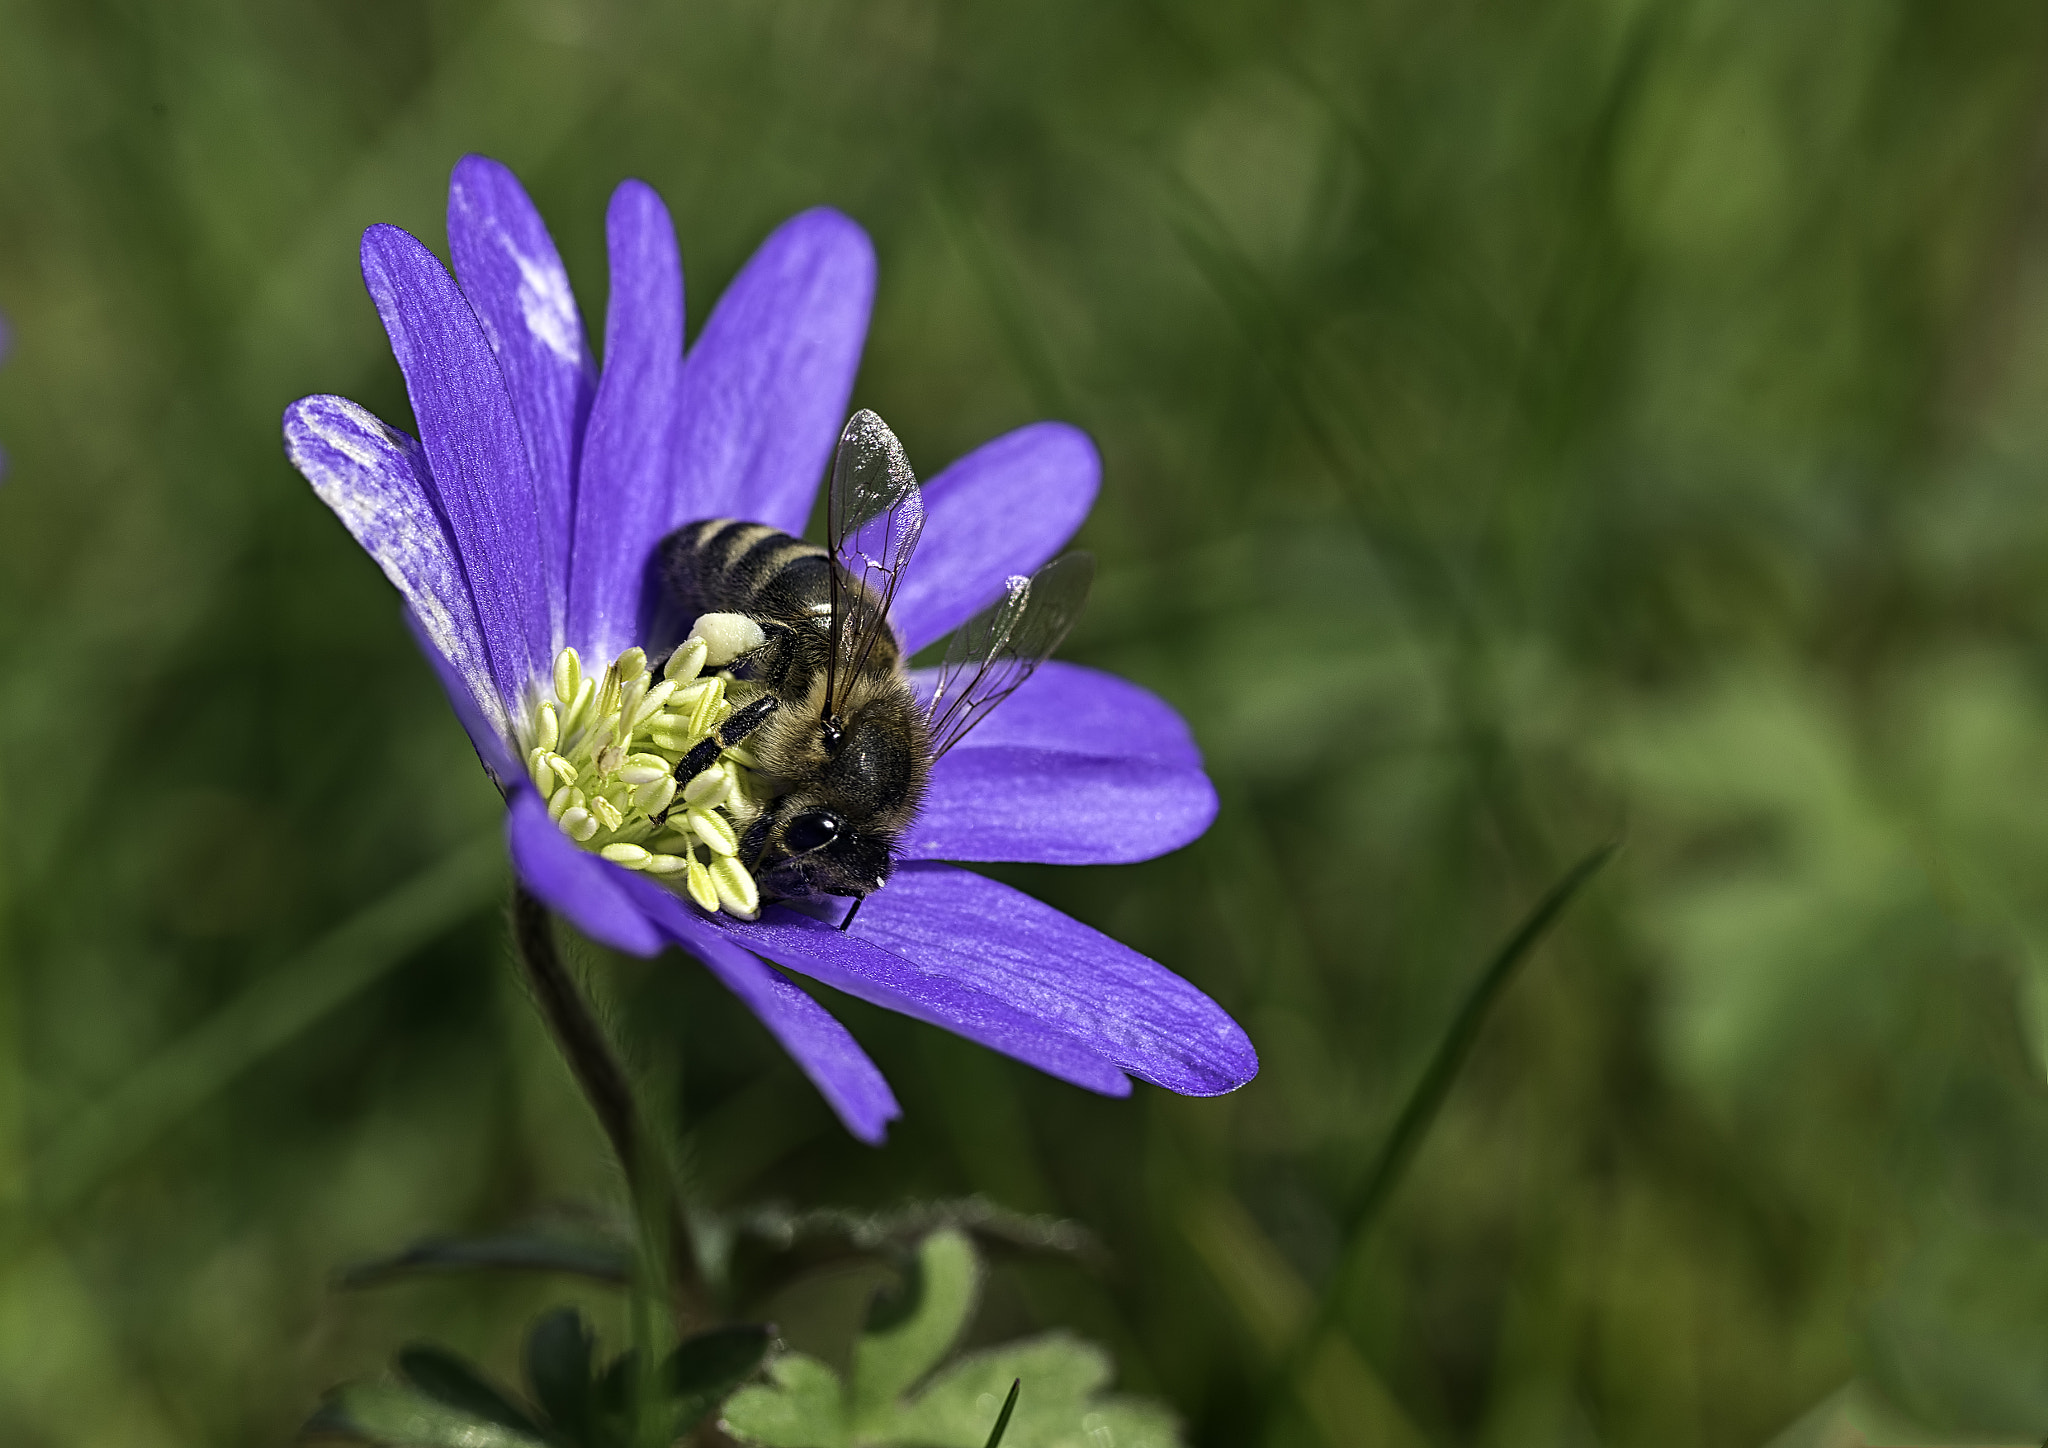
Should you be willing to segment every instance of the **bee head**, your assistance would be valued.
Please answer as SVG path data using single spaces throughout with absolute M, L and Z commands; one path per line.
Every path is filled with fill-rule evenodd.
M 884 885 L 894 864 L 891 842 L 873 832 L 857 829 L 843 812 L 794 796 L 779 803 L 770 820 L 759 883 L 767 893 L 784 898 L 799 898 L 819 894 L 862 897 Z

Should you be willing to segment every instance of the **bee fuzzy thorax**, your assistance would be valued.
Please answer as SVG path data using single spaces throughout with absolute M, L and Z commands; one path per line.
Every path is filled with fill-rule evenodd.
M 741 836 L 763 808 L 751 755 L 742 747 L 723 748 L 710 765 L 685 780 L 676 779 L 677 766 L 735 711 L 734 691 L 749 691 L 720 673 L 705 671 L 730 638 L 707 639 L 699 632 L 677 649 L 657 676 L 644 649 L 628 648 L 596 678 L 587 673 L 576 649 L 564 649 L 555 658 L 550 690 L 537 690 L 516 730 L 528 775 L 548 805 L 548 815 L 570 840 L 612 862 L 678 887 L 703 908 L 752 920 L 759 912 L 760 892 L 739 854 Z

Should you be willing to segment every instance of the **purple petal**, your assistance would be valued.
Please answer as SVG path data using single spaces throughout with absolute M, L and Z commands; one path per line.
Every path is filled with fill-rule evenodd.
M 839 212 L 820 208 L 800 214 L 779 227 L 760 247 L 721 297 L 684 365 L 677 449 L 677 484 L 663 529 L 704 518 L 732 515 L 800 534 L 843 421 L 866 330 L 876 274 L 872 246 L 860 227 Z
M 509 395 L 477 319 L 445 270 L 419 241 L 396 227 L 378 224 L 366 231 L 361 248 L 364 276 L 406 381 L 435 491 L 471 592 L 500 698 L 517 700 L 532 680 L 547 677 L 552 665 L 554 629 L 550 567 L 531 472 Z
M 485 715 L 462 672 L 435 646 L 416 614 L 407 608 L 405 618 L 417 645 L 434 670 L 460 723 L 469 737 L 487 774 L 502 792 L 516 785 L 522 777 L 522 772 L 505 737 L 491 718 Z
M 591 414 L 578 487 L 568 617 L 569 639 L 601 663 L 635 642 L 642 579 L 649 553 L 666 527 L 671 468 L 670 445 L 682 365 L 683 281 L 673 228 L 660 198 L 644 183 L 628 181 L 615 190 L 606 220 L 611 277 L 603 374 Z
M 1029 575 L 1058 551 L 1084 521 L 1099 488 L 1100 459 L 1087 435 L 1066 424 L 1047 422 L 1021 428 L 995 439 L 956 461 L 924 484 L 925 528 L 914 564 L 907 571 L 891 608 L 891 620 L 912 653 L 943 637 L 999 597 L 1004 581 L 1013 574 Z
M 767 959 L 865 1000 L 942 1027 L 1024 1061 L 1069 1082 L 1109 1095 L 1126 1095 L 1131 1087 L 1121 1072 L 1058 1023 L 1045 1021 L 974 980 L 879 946 L 866 931 L 865 910 L 849 933 L 790 910 L 776 908 L 754 923 L 717 917 L 716 927 Z M 893 884 L 869 899 L 869 908 L 896 888 Z
M 404 599 L 422 643 L 448 667 L 443 676 L 457 705 L 480 719 L 489 738 L 504 734 L 507 722 L 470 592 L 453 545 L 435 509 L 423 452 L 416 441 L 345 398 L 316 395 L 293 403 L 284 414 L 286 454 L 361 546 L 371 555 Z
M 686 950 L 697 956 L 763 1023 L 816 1086 L 851 1133 L 868 1144 L 881 1144 L 888 1123 L 902 1114 L 883 1075 L 844 1027 L 811 997 L 751 953 L 736 946 L 680 900 L 649 880 L 635 879 L 633 891 L 654 918 Z
M 549 576 L 558 603 L 566 587 L 574 480 L 579 446 L 596 379 L 567 274 L 539 214 L 513 174 L 499 162 L 471 154 L 457 163 L 450 181 L 447 222 L 452 260 L 463 292 L 478 317 L 509 390 L 530 460 L 551 572 Z M 562 618 L 551 620 L 558 632 Z
M 1082 666 L 1053 662 L 1045 665 L 934 766 L 926 798 L 899 852 L 904 858 L 1072 864 L 1130 863 L 1164 854 L 1198 838 L 1214 819 L 1218 802 L 1185 722 L 1168 704 L 1135 684 Z M 934 672 L 920 671 L 913 683 L 927 696 Z
M 888 886 L 868 897 L 851 933 L 914 963 L 920 971 L 999 998 L 1049 1024 L 1056 1024 L 1138 1078 L 1186 1095 L 1214 1095 L 1240 1087 L 1257 1073 L 1257 1056 L 1241 1028 L 1202 992 L 1156 963 L 1028 896 L 981 876 L 935 864 L 907 863 L 898 867 Z
M 1196 840 L 1215 818 L 1218 802 L 1212 784 L 1201 770 L 1138 759 L 1102 757 L 1002 746 L 953 750 L 935 765 L 923 804 L 899 852 L 902 858 L 1066 864 L 1134 863 L 1166 853 Z
M 508 848 L 521 879 L 542 901 L 568 918 L 589 937 L 617 949 L 642 956 L 656 956 L 667 942 L 628 892 L 630 873 L 574 845 L 549 818 L 535 790 L 523 786 L 512 795 L 506 825 Z
M 1050 660 L 968 734 L 954 750 L 1015 746 L 1106 757 L 1137 758 L 1198 768 L 1202 758 L 1183 716 L 1154 693 L 1113 674 L 1071 663 Z M 928 699 L 938 670 L 914 670 L 911 683 L 921 699 Z

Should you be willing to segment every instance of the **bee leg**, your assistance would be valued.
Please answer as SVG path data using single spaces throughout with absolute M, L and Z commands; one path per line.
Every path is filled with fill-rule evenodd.
M 852 906 L 839 923 L 838 929 L 843 933 L 849 929 L 865 900 L 865 896 L 856 896 Z
M 760 726 L 778 706 L 779 701 L 774 694 L 764 694 L 738 709 L 713 733 L 694 746 L 675 769 L 675 778 L 686 782 L 712 765 L 723 749 L 740 743 Z

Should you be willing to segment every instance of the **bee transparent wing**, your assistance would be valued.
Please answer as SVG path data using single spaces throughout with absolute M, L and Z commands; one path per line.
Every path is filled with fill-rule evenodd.
M 924 511 L 919 484 L 897 437 L 876 413 L 865 409 L 855 414 L 843 429 L 834 462 L 827 507 L 827 547 L 845 574 L 835 570 L 832 580 L 831 649 L 828 659 L 827 706 L 836 713 L 850 681 L 860 675 L 889 626 L 887 615 L 903 571 L 916 546 L 923 525 Z
M 950 641 L 926 716 L 936 757 L 945 753 L 1004 699 L 1017 690 L 1066 637 L 1082 611 L 1095 572 L 1092 554 L 1077 551 L 1057 558 L 1029 578 L 1014 576 L 1007 581 L 1004 597 L 960 628 Z

